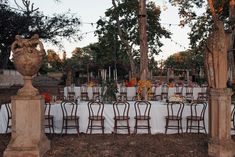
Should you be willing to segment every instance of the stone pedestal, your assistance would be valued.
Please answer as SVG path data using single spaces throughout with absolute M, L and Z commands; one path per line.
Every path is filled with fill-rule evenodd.
M 208 153 L 210 156 L 217 157 L 233 157 L 235 154 L 235 143 L 231 139 L 231 97 L 232 93 L 230 89 L 224 88 L 222 89 L 210 89 L 209 113 L 209 130 L 210 138 L 208 146 Z
M 42 96 L 38 95 L 36 96 L 14 96 L 13 95 L 11 105 L 12 103 L 12 135 L 11 140 L 7 148 L 4 152 L 4 157 L 42 157 L 44 153 L 50 149 L 50 142 L 47 138 L 44 132 L 44 101 Z

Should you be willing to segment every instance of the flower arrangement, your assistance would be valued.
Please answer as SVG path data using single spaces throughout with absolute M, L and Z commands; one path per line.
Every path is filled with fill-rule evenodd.
M 49 93 L 45 92 L 40 94 L 44 97 L 46 103 L 50 102 L 51 100 L 51 95 L 50 97 Z
M 95 86 L 95 82 L 91 81 L 89 81 L 88 86 L 88 87 L 92 87 Z
M 125 83 L 126 87 L 132 87 L 137 85 L 137 81 L 136 78 L 132 78 L 128 83 L 127 79 Z
M 168 85 L 168 87 L 174 87 L 174 86 L 173 82 L 169 82 Z
M 169 99 L 169 101 L 178 102 L 183 102 L 183 97 L 180 95 L 174 94 L 176 95 L 172 95 Z
M 150 80 L 140 80 L 138 83 L 137 96 L 138 100 L 144 99 L 142 98 L 149 95 L 148 94 L 151 92 L 152 86 L 152 84 Z M 143 93 L 145 89 L 146 93 Z

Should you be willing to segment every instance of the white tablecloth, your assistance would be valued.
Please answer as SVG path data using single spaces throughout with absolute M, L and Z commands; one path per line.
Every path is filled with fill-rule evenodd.
M 75 96 L 78 97 L 79 97 L 81 93 L 80 91 L 80 87 L 73 87 L 71 90 L 71 87 L 65 87 L 64 90 L 65 96 L 67 96 L 68 91 L 73 91 L 75 92 Z M 128 100 L 132 100 L 133 97 L 136 96 L 136 87 L 127 87 L 127 98 Z M 199 91 L 200 92 L 201 92 L 201 88 L 199 87 L 194 87 L 193 90 L 193 95 L 194 99 L 197 99 Z M 172 96 L 175 92 L 176 88 L 174 87 L 170 87 L 168 92 L 168 96 Z M 92 99 L 93 94 L 92 93 L 92 87 L 88 87 L 88 89 L 87 90 L 89 99 Z M 161 91 L 161 87 L 157 87 L 156 90 L 153 86 L 153 93 L 155 89 L 155 95 L 160 95 Z M 183 94 L 185 97 L 186 90 L 187 89 L 183 88 Z M 118 90 L 120 90 L 119 88 Z M 117 94 L 118 96 L 118 93 Z
M 167 107 L 165 102 L 153 101 L 151 101 L 151 105 L 152 103 L 150 114 L 151 118 L 150 122 L 151 128 L 151 133 L 155 134 L 158 133 L 164 133 L 165 131 L 165 117 L 167 114 Z M 80 118 L 79 122 L 80 124 L 80 132 L 84 132 L 85 133 L 87 128 L 88 122 L 88 118 L 89 114 L 88 111 L 87 102 L 82 101 L 84 102 L 79 102 L 78 110 L 78 114 Z M 114 122 L 113 118 L 114 116 L 113 108 L 112 104 L 105 104 L 104 110 L 105 122 L 105 133 L 111 133 L 113 132 Z M 60 105 L 61 104 L 55 104 L 51 106 L 51 114 L 54 115 L 54 128 L 56 133 L 60 133 L 61 132 L 62 124 L 62 111 Z M 0 114 L 1 121 L 0 126 L 0 132 L 5 134 L 5 130 L 7 125 L 7 117 L 5 107 L 2 107 Z M 130 114 L 129 112 L 130 119 L 129 123 L 130 123 L 131 132 L 135 131 L 134 130 L 134 126 L 135 122 L 134 117 L 135 116 L 134 101 L 130 101 Z M 182 120 L 184 132 L 185 130 L 186 132 L 186 116 L 190 116 L 190 106 L 186 105 L 185 106 L 183 113 L 183 122 Z M 208 121 L 208 116 L 207 109 L 205 115 L 205 121 L 207 127 Z M 76 129 L 72 130 L 68 130 L 68 133 L 76 133 Z M 178 131 L 174 130 L 168 130 L 168 133 L 175 133 Z M 147 130 L 138 130 L 138 134 L 139 133 L 147 132 Z M 127 131 L 123 130 L 123 131 L 119 133 L 127 133 Z M 45 132 L 49 132 L 48 128 Z M 92 131 L 95 133 L 97 132 Z

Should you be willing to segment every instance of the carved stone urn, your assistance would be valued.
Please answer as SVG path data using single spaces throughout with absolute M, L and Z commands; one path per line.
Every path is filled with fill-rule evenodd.
M 19 72 L 19 73 L 23 75 L 24 83 L 24 84 L 23 88 L 19 89 L 17 95 L 22 96 L 35 96 L 39 94 L 38 90 L 32 86 L 32 76 L 36 74 L 40 68 L 44 54 L 45 56 L 45 51 L 43 45 L 41 41 L 39 41 L 39 36 L 36 34 L 33 36 L 29 39 L 24 39 L 17 35 L 16 40 L 12 45 L 11 49 L 13 53 L 13 62 L 16 68 Z

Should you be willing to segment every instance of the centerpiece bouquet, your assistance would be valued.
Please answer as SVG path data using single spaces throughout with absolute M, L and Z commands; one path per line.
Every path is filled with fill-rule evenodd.
M 138 83 L 137 95 L 137 99 L 140 100 L 144 99 L 147 100 L 148 98 L 148 93 L 151 92 L 152 88 L 152 84 L 150 80 L 140 80 Z

